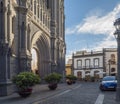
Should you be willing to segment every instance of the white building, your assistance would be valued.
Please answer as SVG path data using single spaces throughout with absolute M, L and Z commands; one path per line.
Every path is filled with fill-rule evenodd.
M 73 53 L 72 59 L 73 69 L 74 75 L 78 77 L 80 79 L 86 78 L 87 76 L 92 77 L 101 78 L 106 75 L 116 75 L 117 71 L 116 72 L 117 67 L 116 62 L 117 64 L 117 58 L 116 60 L 117 54 L 117 50 L 113 48 L 105 48 L 101 51 L 93 51 L 89 52 L 85 51 L 79 51 L 74 54 Z

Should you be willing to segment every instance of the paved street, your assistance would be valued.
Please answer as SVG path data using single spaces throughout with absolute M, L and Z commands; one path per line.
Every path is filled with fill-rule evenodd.
M 99 85 L 99 83 L 97 82 L 81 82 L 71 85 L 63 84 L 59 84 L 59 87 L 54 91 L 50 91 L 47 87 L 47 85 L 37 85 L 34 89 L 33 93 L 30 97 L 26 98 L 22 98 L 20 97 L 16 94 L 11 95 L 6 97 L 1 97 L 0 100 L 0 104 L 118 104 L 115 100 L 115 91 L 107 91 L 101 92 L 98 87 Z

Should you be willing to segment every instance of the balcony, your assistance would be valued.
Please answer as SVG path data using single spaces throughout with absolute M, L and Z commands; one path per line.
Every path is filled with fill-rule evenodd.
M 95 65 L 91 65 L 89 66 L 79 66 L 76 68 L 74 69 L 77 70 L 88 70 L 98 68 L 102 68 L 97 65 L 93 66 Z

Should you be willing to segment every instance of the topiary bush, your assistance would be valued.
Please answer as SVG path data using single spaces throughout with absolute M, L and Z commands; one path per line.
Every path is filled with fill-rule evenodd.
M 70 85 L 73 83 L 75 83 L 77 79 L 77 77 L 73 75 L 67 75 L 66 78 L 66 82 Z
M 62 76 L 63 75 L 53 72 L 55 73 L 52 73 L 48 75 L 44 78 L 47 83 L 57 83 L 61 80 Z
M 19 75 L 14 76 L 12 80 L 15 85 L 19 88 L 22 89 L 26 89 L 35 85 L 36 84 L 40 83 L 40 77 L 37 75 L 31 72 L 22 72 L 18 74 Z

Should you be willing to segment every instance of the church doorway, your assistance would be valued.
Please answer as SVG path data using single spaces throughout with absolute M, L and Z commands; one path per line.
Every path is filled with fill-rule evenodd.
M 32 54 L 32 59 L 31 64 L 32 72 L 36 74 L 40 74 L 38 72 L 38 54 L 36 50 L 37 49 L 32 48 L 31 52 Z

